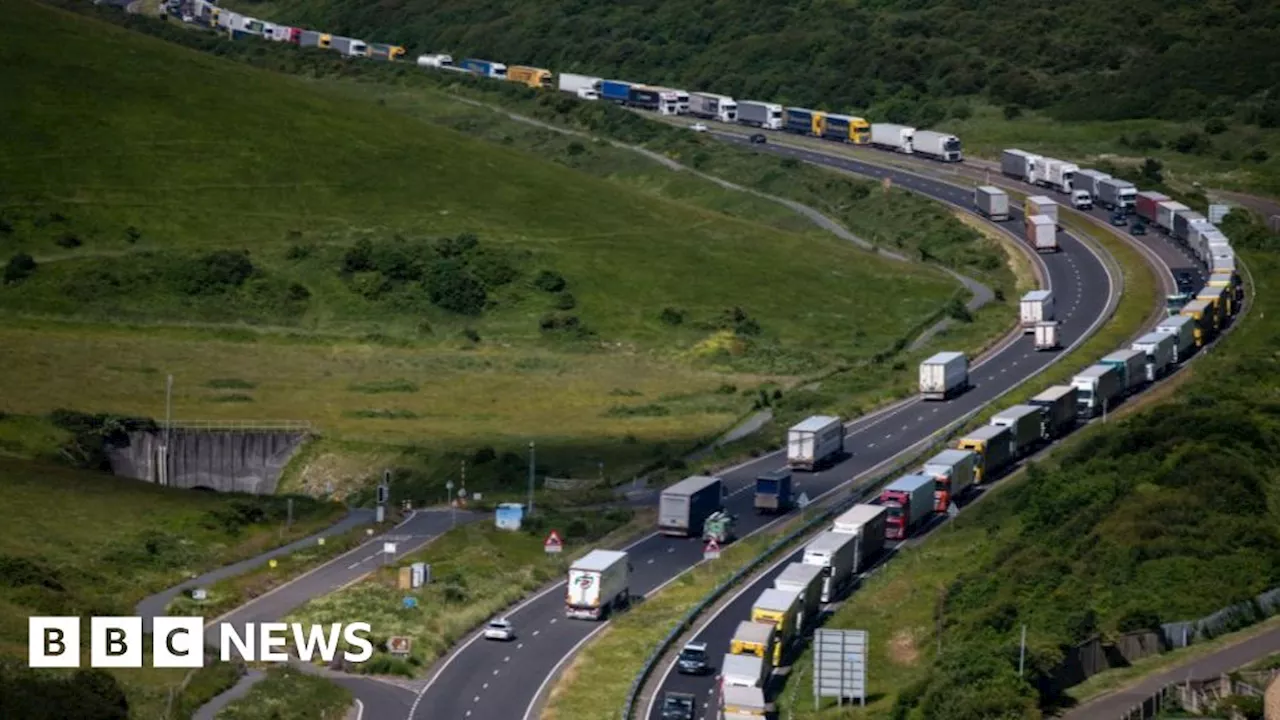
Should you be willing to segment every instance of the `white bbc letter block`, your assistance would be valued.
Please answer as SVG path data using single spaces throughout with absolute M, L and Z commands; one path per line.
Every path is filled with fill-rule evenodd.
M 91 666 L 97 668 L 143 668 L 143 650 L 144 637 L 141 617 L 122 617 L 91 617 Z
M 288 641 L 287 634 L 289 627 L 286 623 L 272 622 L 270 623 L 260 623 L 259 628 L 259 661 L 266 662 L 287 662 L 289 658 L 288 653 L 283 650 Z
M 159 668 L 198 668 L 203 666 L 203 617 L 170 617 L 153 617 L 153 666 Z
M 80 619 L 76 617 L 44 617 L 34 616 L 29 618 L 29 666 L 33 668 L 79 668 L 79 651 Z

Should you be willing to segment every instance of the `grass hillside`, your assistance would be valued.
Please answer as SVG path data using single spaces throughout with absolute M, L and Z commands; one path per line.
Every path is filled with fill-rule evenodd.
M 1225 223 L 1242 249 L 1256 284 L 1257 303 L 1230 338 L 1194 365 L 1176 388 L 1157 390 L 1163 401 L 1105 425 L 1092 427 L 1061 455 L 1036 465 L 958 518 L 954 524 L 893 561 L 847 601 L 827 626 L 869 630 L 873 644 L 869 718 L 922 718 L 1039 717 L 1037 711 L 1066 701 L 1056 670 L 1066 651 L 1098 634 L 1108 638 L 1168 622 L 1193 620 L 1280 585 L 1280 478 L 1271 459 L 1280 445 L 1279 407 L 1274 389 L 1277 297 L 1276 272 L 1280 265 L 1280 238 L 1233 215 Z M 792 672 L 783 702 L 796 719 L 847 717 L 832 707 L 815 713 L 807 688 L 813 667 L 808 653 Z M 1019 634 L 1027 626 L 1027 676 L 1017 677 Z
M 300 498 L 294 499 L 294 525 L 285 534 L 286 499 L 235 496 L 168 489 L 100 474 L 0 456 L 0 492 L 6 507 L 5 531 L 0 534 L 0 689 L 25 676 L 28 615 L 131 615 L 138 600 L 199 573 L 248 557 L 320 529 L 343 515 L 343 507 Z M 110 696 L 111 680 L 76 678 L 61 688 L 62 675 L 53 675 L 38 683 L 23 682 L 23 693 L 0 692 L 0 715 L 7 717 L 116 717 L 94 713 L 86 695 Z M 134 718 L 160 718 L 170 692 L 181 683 L 188 671 L 144 669 L 113 672 Z M 180 706 L 192 710 L 203 701 L 195 696 L 226 680 L 228 667 L 212 667 L 202 670 L 187 694 L 178 693 Z M 21 704 L 32 696 L 43 697 L 41 711 Z
M 0 250 L 8 260 L 0 300 L 0 358 L 7 366 L 55 368 L 37 388 L 10 374 L 2 408 L 31 416 L 59 407 L 156 416 L 166 372 L 176 376 L 175 412 L 182 418 L 309 418 L 329 435 L 363 443 L 408 442 L 435 447 L 462 439 L 522 448 L 531 437 L 546 441 L 549 471 L 632 467 L 721 429 L 749 409 L 761 389 L 888 352 L 956 297 L 957 285 L 931 268 L 882 261 L 824 234 L 746 220 L 547 161 L 519 148 L 485 143 L 401 113 L 23 0 L 13 4 L 0 35 L 5 66 L 25 68 L 0 80 L 7 102 L 1 109 L 0 165 L 9 179 L 0 198 Z M 981 244 L 963 229 L 953 239 Z M 988 269 L 1001 264 L 986 250 Z
M 1280 98 L 1269 79 L 1280 72 L 1280 52 L 1268 33 L 1280 20 L 1272 4 L 1252 3 L 1223 6 L 1138 0 L 1119 18 L 1103 0 L 1068 4 L 947 0 L 925 4 L 898 1 L 799 3 L 741 2 L 545 3 L 494 4 L 470 0 L 370 4 L 356 0 L 232 0 L 231 6 L 248 13 L 372 40 L 399 42 L 421 52 L 441 51 L 576 72 L 720 92 L 735 96 L 865 114 L 878 120 L 940 127 L 961 134 L 975 151 L 1042 142 L 1039 149 L 1091 160 L 1095 155 L 1166 156 L 1200 181 L 1280 195 Z

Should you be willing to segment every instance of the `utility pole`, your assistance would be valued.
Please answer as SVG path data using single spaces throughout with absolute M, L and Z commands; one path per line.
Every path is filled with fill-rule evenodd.
M 529 469 L 527 514 L 531 516 L 533 514 L 534 506 L 535 476 L 535 443 L 530 440 L 529 447 Z
M 1024 675 L 1026 645 L 1026 632 L 1027 626 L 1023 623 L 1021 631 L 1019 666 L 1019 676 L 1021 679 Z
M 170 485 L 172 482 L 170 471 L 173 465 L 170 461 L 171 453 L 172 409 L 172 398 L 173 376 L 169 373 L 166 380 L 166 418 L 165 422 L 163 462 L 163 485 Z

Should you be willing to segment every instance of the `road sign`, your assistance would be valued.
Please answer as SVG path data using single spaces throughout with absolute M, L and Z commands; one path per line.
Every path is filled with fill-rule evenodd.
M 325 539 L 325 537 L 318 538 L 318 545 L 321 546 L 325 545 Z
M 387 504 L 389 493 L 389 486 L 385 484 L 377 485 L 377 504 L 382 505 Z
M 464 498 L 467 496 L 467 492 L 465 488 L 461 488 L 458 492 L 458 497 L 460 498 Z
M 408 636 L 391 636 L 387 642 L 387 650 L 391 655 L 406 656 L 410 654 L 412 645 L 412 638 Z
M 820 697 L 836 697 L 839 705 L 846 699 L 858 699 L 865 707 L 866 692 L 867 632 L 858 630 L 817 629 L 814 636 L 814 700 L 816 709 Z
M 192 599 L 198 601 L 203 601 L 207 599 L 207 590 L 203 588 L 197 588 L 192 590 L 191 595 Z
M 473 494 L 473 499 L 476 501 L 481 501 L 483 497 L 481 492 L 477 492 Z
M 718 542 L 713 537 L 706 542 L 704 549 L 704 559 L 717 559 L 720 555 L 720 547 Z
M 402 607 L 407 610 L 416 608 L 418 604 L 417 599 L 411 596 L 405 596 L 402 600 Z
M 274 559 L 270 559 L 272 560 L 269 560 L 269 567 L 275 569 L 278 565 L 278 561 Z
M 1211 223 L 1218 224 L 1223 220 L 1230 210 L 1230 206 L 1225 204 L 1210 204 L 1208 207 L 1208 218 Z
M 811 502 L 806 492 L 805 494 L 803 491 L 797 500 L 797 505 L 802 509 L 807 507 Z
M 418 588 L 429 582 L 430 574 L 430 566 L 424 562 L 415 562 L 410 565 L 412 575 L 411 578 L 411 587 Z
M 553 529 L 544 541 L 544 550 L 548 553 L 558 553 L 562 551 L 563 546 L 563 542 L 561 537 L 557 531 Z
M 390 555 L 395 555 L 397 547 L 396 543 L 392 542 L 384 542 L 383 547 L 383 553 Z

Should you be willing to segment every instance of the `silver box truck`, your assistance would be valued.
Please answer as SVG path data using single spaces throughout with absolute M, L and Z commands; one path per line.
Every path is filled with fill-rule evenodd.
M 738 102 L 738 123 L 770 130 L 781 130 L 784 124 L 783 113 L 783 105 L 745 100 Z
M 1033 333 L 1038 323 L 1055 320 L 1055 300 L 1052 290 L 1035 290 L 1027 293 L 1020 299 L 1020 323 L 1024 333 Z
M 1047 439 L 1052 440 L 1068 434 L 1075 426 L 1077 419 L 1077 391 L 1075 387 L 1068 385 L 1057 385 L 1049 388 L 1029 400 L 1028 404 L 1040 407 L 1044 410 Z
M 628 553 L 621 551 L 596 549 L 572 563 L 569 569 L 566 587 L 566 616 L 570 618 L 592 619 L 597 620 L 607 618 L 612 611 L 625 608 L 630 601 L 629 584 L 631 568 Z
M 1195 350 L 1195 322 L 1194 318 L 1179 315 L 1165 319 L 1155 327 L 1155 333 L 1168 334 L 1174 337 L 1174 363 L 1180 363 L 1185 362 Z
M 1109 178 L 1098 183 L 1098 193 L 1094 197 L 1094 202 L 1109 210 L 1120 210 L 1128 212 L 1134 208 L 1137 191 L 1136 187 L 1130 182 L 1115 178 Z
M 692 92 L 689 95 L 689 113 L 697 117 L 712 119 L 728 123 L 737 122 L 737 104 L 732 97 L 712 93 Z
M 1070 195 L 1073 189 L 1073 179 L 1079 168 L 1076 164 L 1054 158 L 1044 157 L 1043 161 L 1044 167 L 1044 176 L 1038 179 L 1038 184 Z
M 1058 250 L 1056 221 L 1052 217 L 1045 215 L 1028 215 L 1025 220 L 1026 234 L 1027 241 L 1037 253 L 1055 252 Z
M 728 653 L 723 658 L 720 670 L 720 676 L 726 687 L 759 688 L 763 686 L 765 681 L 768 676 L 770 667 L 766 660 L 755 655 L 751 655 Z
M 1035 350 L 1040 351 L 1052 350 L 1059 348 L 1061 344 L 1060 331 L 1060 324 L 1056 321 L 1043 321 L 1037 323 L 1034 327 L 1034 344 Z
M 959 162 L 963 160 L 960 139 L 954 135 L 926 130 L 915 130 L 911 139 L 912 153 L 947 162 Z
M 935 512 L 945 512 L 956 499 L 964 496 L 967 491 L 972 488 L 975 482 L 978 459 L 977 453 L 967 450 L 949 449 L 941 452 L 924 462 L 919 474 L 935 477 Z
M 1077 416 L 1083 418 L 1091 418 L 1102 414 L 1105 408 L 1112 408 L 1124 393 L 1124 383 L 1122 371 L 1115 366 L 1098 364 L 1090 367 L 1073 377 L 1071 383 L 1077 390 Z
M 994 415 L 989 424 L 996 427 L 1008 427 L 1014 439 L 1014 455 L 1021 458 L 1047 438 L 1044 413 L 1041 407 L 1033 405 L 1016 405 Z
M 831 532 L 857 537 L 852 570 L 856 573 L 866 570 L 883 549 L 885 537 L 885 521 L 887 517 L 887 508 L 878 505 L 858 504 L 836 518 L 830 529 Z
M 919 388 L 924 400 L 946 400 L 967 388 L 969 379 L 967 358 L 962 352 L 941 352 L 923 361 L 919 367 Z
M 1092 169 L 1081 169 L 1076 172 L 1073 178 L 1073 187 L 1078 190 L 1082 189 L 1088 192 L 1092 198 L 1098 197 L 1098 183 L 1103 180 L 1110 179 L 1111 175 Z
M 1009 195 L 1003 190 L 994 186 L 978 186 L 974 192 L 974 206 L 981 215 L 993 221 L 1004 221 L 1009 219 Z
M 369 53 L 368 45 L 364 41 L 357 39 L 339 36 L 332 36 L 330 47 L 344 56 L 351 57 L 366 57 Z
M 804 549 L 803 563 L 823 568 L 822 602 L 826 603 L 833 602 L 843 596 L 853 578 L 857 540 L 856 536 L 827 531 L 815 536 Z
M 1098 363 L 1104 365 L 1113 365 L 1120 369 L 1124 394 L 1128 394 L 1146 384 L 1146 356 L 1144 352 L 1129 349 L 1115 351 L 1103 357 Z
M 724 490 L 721 478 L 714 476 L 691 476 L 663 490 L 661 494 L 658 523 L 659 531 L 665 535 L 689 537 L 694 536 L 701 537 L 706 519 L 712 514 L 722 509 Z
M 1040 176 L 1038 172 L 1042 158 L 1038 155 L 1018 149 L 1007 149 L 1002 151 L 1001 160 L 1001 171 L 1005 175 L 1034 185 Z
M 843 453 L 845 432 L 841 418 L 832 416 L 812 416 L 788 429 L 787 440 L 787 461 L 790 468 L 811 471 L 830 463 Z
M 1154 382 L 1167 374 L 1172 367 L 1174 360 L 1175 339 L 1173 335 L 1156 332 L 1152 332 L 1141 337 L 1132 344 L 1131 348 L 1146 353 L 1146 376 L 1148 382 Z
M 902 125 L 885 123 L 871 123 L 870 144 L 874 146 L 910 155 L 913 151 L 913 136 L 916 128 Z
M 773 587 L 779 590 L 798 593 L 801 599 L 802 621 L 799 626 L 803 630 L 814 624 L 819 615 L 821 607 L 822 581 L 823 573 L 821 568 L 813 565 L 807 565 L 802 562 L 792 562 L 774 580 Z

